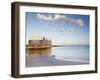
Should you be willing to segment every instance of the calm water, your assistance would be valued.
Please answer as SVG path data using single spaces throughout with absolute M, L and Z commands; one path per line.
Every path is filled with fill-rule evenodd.
M 64 60 L 62 59 L 67 60 L 72 60 L 85 61 L 89 62 L 89 54 L 90 56 L 89 51 L 89 46 L 88 45 L 84 45 L 78 46 L 80 45 L 77 46 L 73 45 L 75 46 L 70 45 L 72 46 L 65 46 L 57 47 L 53 47 L 48 49 L 36 50 L 29 50 L 27 54 L 31 56 L 50 56 L 54 55 L 54 57 L 58 59 L 61 59 Z
M 89 54 L 90 56 L 89 51 L 89 46 L 88 45 L 84 45 L 78 46 L 80 45 L 76 46 L 72 46 L 71 44 L 71 46 L 57 47 L 53 47 L 52 50 L 52 55 L 55 55 L 56 58 L 61 59 L 67 59 L 74 60 L 85 61 L 89 62 Z
M 31 49 L 33 50 L 27 50 L 26 61 L 26 67 L 42 66 L 48 66 L 63 65 L 76 65 L 85 64 L 89 63 L 89 54 L 90 56 L 89 51 L 89 46 L 64 46 L 60 47 L 54 47 L 47 49 L 43 49 L 35 50 Z

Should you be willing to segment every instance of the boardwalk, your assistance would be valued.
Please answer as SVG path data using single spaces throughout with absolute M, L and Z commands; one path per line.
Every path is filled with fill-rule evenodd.
M 29 55 L 27 56 L 26 57 L 26 67 L 34 67 L 39 66 L 37 67 L 42 66 L 53 66 L 66 65 L 77 65 L 86 64 L 90 64 L 87 62 L 82 62 L 76 61 L 64 60 L 60 60 L 50 56 L 35 56 Z

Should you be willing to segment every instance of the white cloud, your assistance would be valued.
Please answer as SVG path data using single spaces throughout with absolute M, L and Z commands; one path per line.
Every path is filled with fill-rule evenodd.
M 47 16 L 42 14 L 37 14 L 37 18 L 43 20 L 53 21 L 53 19 L 51 15 Z
M 67 16 L 59 14 L 54 14 L 56 15 L 52 16 L 50 14 L 47 16 L 43 14 L 37 14 L 37 18 L 41 20 L 52 21 L 62 20 L 63 21 L 67 23 L 67 24 L 71 24 L 80 26 L 80 27 L 84 26 L 83 20 L 81 19 L 73 19 Z
M 66 22 L 66 23 L 75 24 L 82 27 L 84 25 L 82 19 L 71 19 L 71 18 L 64 15 L 55 14 L 54 19 L 57 20 L 62 20 Z
M 80 19 L 78 19 L 74 22 L 78 25 L 83 26 L 84 24 L 82 20 Z
M 73 28 L 69 28 L 67 29 L 61 29 L 55 31 L 57 32 L 74 32 L 74 29 Z
M 63 15 L 55 14 L 54 19 L 57 20 L 63 20 L 67 18 L 65 15 Z

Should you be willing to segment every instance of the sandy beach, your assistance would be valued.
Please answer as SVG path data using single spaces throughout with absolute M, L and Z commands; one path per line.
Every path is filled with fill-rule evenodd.
M 59 66 L 64 65 L 76 65 L 89 64 L 88 62 L 84 62 L 76 61 L 72 60 L 74 61 L 68 60 L 63 60 L 57 59 L 51 56 L 35 56 L 29 55 L 27 56 L 26 57 L 26 67 L 33 67 L 46 66 L 57 66 L 61 65 Z

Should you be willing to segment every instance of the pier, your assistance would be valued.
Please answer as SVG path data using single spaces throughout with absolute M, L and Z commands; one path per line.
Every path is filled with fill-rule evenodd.
M 28 45 L 26 45 L 26 48 L 29 49 L 44 49 L 51 48 L 52 44 L 51 40 L 49 40 L 44 37 L 42 39 L 38 40 L 36 40 L 32 39 L 28 41 Z

